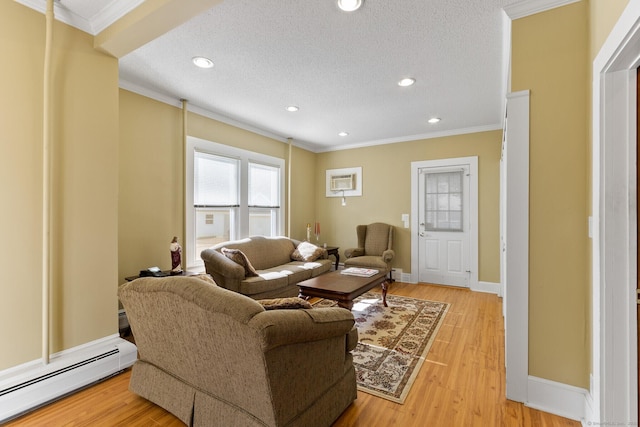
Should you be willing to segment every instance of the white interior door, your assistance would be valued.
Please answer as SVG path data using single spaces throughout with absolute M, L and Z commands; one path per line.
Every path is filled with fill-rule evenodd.
M 419 256 L 419 281 L 436 284 L 469 287 L 471 270 L 470 263 L 471 258 L 470 233 L 471 228 L 470 219 L 470 180 L 471 176 L 469 163 L 456 165 L 418 168 L 418 226 Z

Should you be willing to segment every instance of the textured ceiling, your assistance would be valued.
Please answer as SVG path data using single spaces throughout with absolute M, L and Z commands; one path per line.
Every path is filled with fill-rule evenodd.
M 340 11 L 333 0 L 225 0 L 218 5 L 119 59 L 121 87 L 174 100 L 187 99 L 190 106 L 284 139 L 291 136 L 295 143 L 315 151 L 323 151 L 497 128 L 501 127 L 502 105 L 506 82 L 503 52 L 503 6 L 517 2 L 509 0 L 364 0 L 361 10 L 350 13 Z M 60 4 L 89 20 L 123 2 L 119 0 L 60 0 Z M 210 69 L 197 69 L 190 60 L 196 55 L 207 56 L 216 64 Z M 400 88 L 396 83 L 403 77 L 415 77 L 416 85 Z M 296 105 L 301 109 L 293 114 L 284 110 L 287 105 Z M 442 118 L 439 124 L 431 125 L 426 121 L 433 116 Z M 347 137 L 337 136 L 340 131 L 349 132 Z

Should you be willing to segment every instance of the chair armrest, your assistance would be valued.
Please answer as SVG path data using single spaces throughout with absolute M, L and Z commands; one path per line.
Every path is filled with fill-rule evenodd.
M 345 249 L 344 253 L 346 258 L 350 258 L 360 256 L 364 256 L 365 253 L 364 248 L 347 248 L 349 249 Z
M 385 250 L 382 254 L 383 261 L 386 263 L 390 263 L 393 259 L 395 255 L 395 253 L 393 250 L 389 249 L 390 250 Z
M 221 253 L 214 249 L 206 249 L 201 252 L 201 257 L 204 261 L 206 272 L 212 276 L 217 285 L 235 291 L 239 291 L 239 284 L 245 277 L 245 271 L 244 267 L 231 260 Z
M 250 320 L 249 325 L 257 330 L 262 334 L 263 346 L 264 351 L 268 351 L 274 348 L 285 345 L 315 341 L 340 336 L 348 336 L 353 328 L 355 321 L 352 313 L 348 310 L 336 307 L 328 308 L 283 310 L 271 310 L 259 313 Z

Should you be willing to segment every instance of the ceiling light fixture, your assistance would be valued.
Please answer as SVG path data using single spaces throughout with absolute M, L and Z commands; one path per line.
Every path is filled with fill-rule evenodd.
M 416 80 L 413 78 L 402 78 L 398 83 L 398 85 L 402 87 L 406 87 L 410 86 L 414 84 Z
M 344 11 L 347 12 L 351 12 L 356 10 L 360 8 L 362 4 L 362 0 L 338 0 L 337 3 L 339 8 Z
M 293 106 L 287 106 L 286 109 L 287 111 L 292 112 L 297 112 L 299 109 L 299 107 L 295 106 L 291 105 Z
M 348 132 L 342 131 L 338 133 L 339 136 L 344 137 L 348 136 L 349 134 Z
M 428 121 L 429 124 L 435 124 L 441 121 L 441 119 L 436 117 L 432 117 L 434 118 L 430 118 Z
M 192 58 L 193 63 L 198 67 L 203 68 L 212 68 L 214 64 L 213 65 L 213 61 L 205 57 L 197 56 Z

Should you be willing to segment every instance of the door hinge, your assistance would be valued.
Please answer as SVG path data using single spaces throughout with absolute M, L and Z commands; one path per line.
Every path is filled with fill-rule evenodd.
M 636 289 L 637 293 L 637 304 L 640 305 L 640 289 Z

